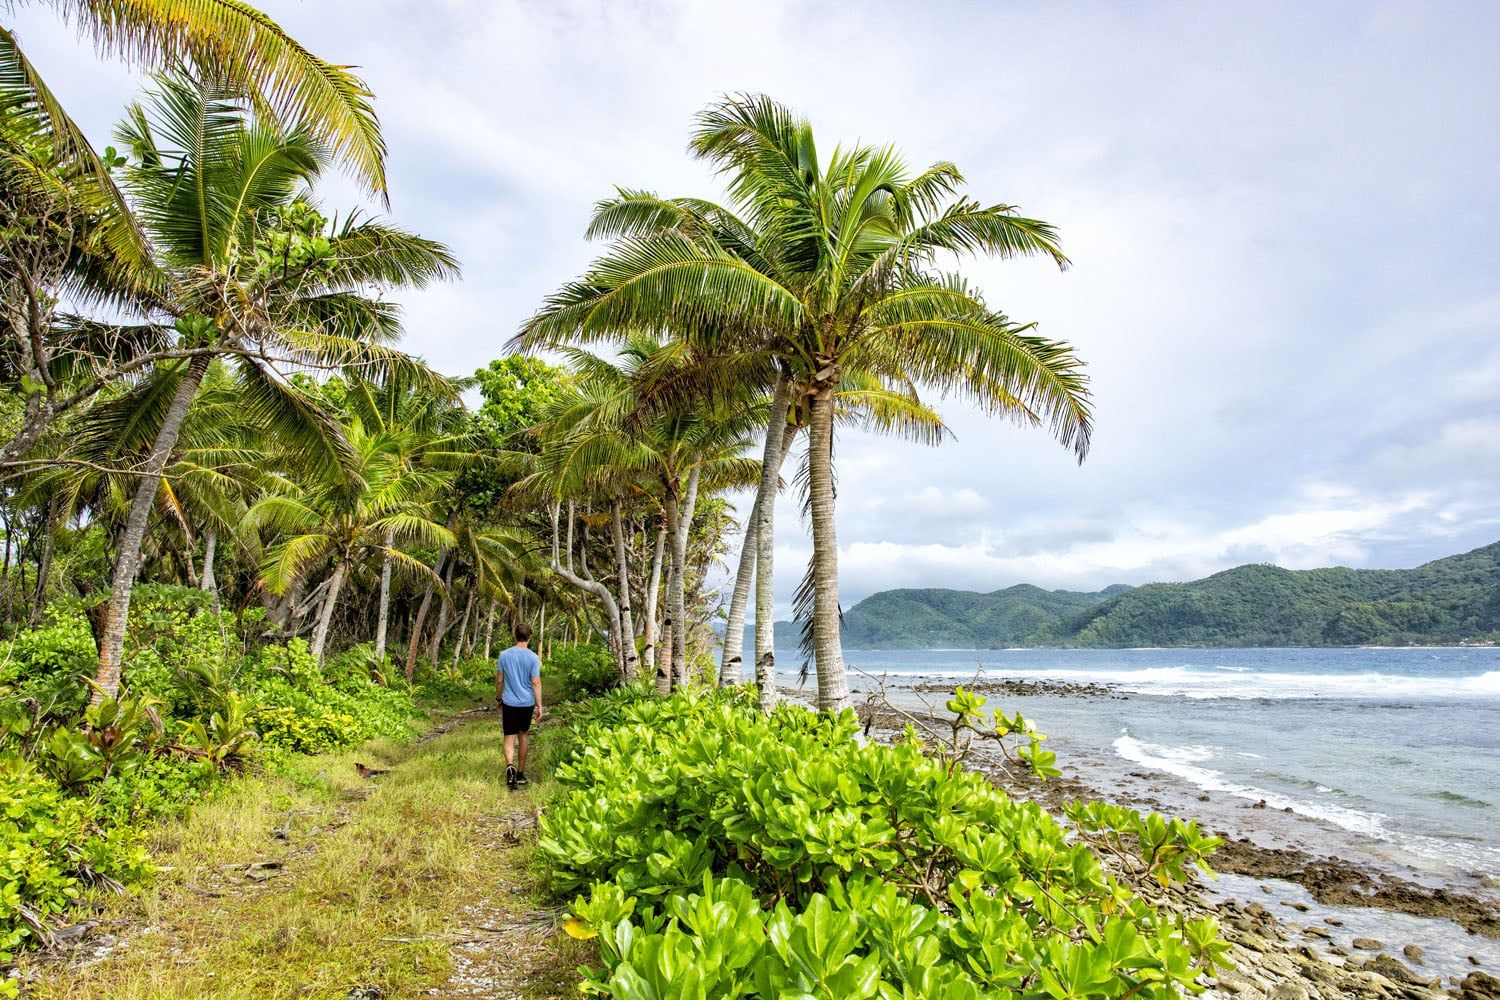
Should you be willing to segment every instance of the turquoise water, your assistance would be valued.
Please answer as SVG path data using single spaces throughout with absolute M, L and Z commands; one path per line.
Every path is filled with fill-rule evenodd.
M 1062 756 L 1156 774 L 1186 791 L 1244 805 L 1264 800 L 1269 810 L 1289 811 L 1335 831 L 1397 862 L 1440 874 L 1464 874 L 1500 885 L 1500 648 L 1317 649 L 1169 649 L 1116 650 L 969 650 L 845 651 L 853 688 L 866 687 L 880 675 L 892 690 L 919 680 L 959 684 L 982 669 L 987 678 L 1024 678 L 1104 684 L 1125 697 L 1031 697 L 1003 699 L 1004 705 L 1024 712 L 1056 740 Z M 787 671 L 784 683 L 796 685 L 795 671 Z

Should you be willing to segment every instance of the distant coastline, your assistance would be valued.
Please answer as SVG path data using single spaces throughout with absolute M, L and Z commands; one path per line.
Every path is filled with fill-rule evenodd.
M 1051 591 L 1025 583 L 987 593 L 942 589 L 895 589 L 873 594 L 844 612 L 842 643 L 852 649 L 1161 648 L 1341 648 L 1493 646 L 1500 642 L 1500 547 L 1498 543 L 1403 570 L 1318 569 L 1290 570 L 1263 564 L 1248 564 L 1191 582 L 1115 585 L 1096 592 Z M 795 622 L 776 622 L 777 648 L 795 648 L 801 633 Z

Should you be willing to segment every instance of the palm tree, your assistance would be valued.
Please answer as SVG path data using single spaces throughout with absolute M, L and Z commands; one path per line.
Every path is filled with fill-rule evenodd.
M 400 464 L 409 470 L 440 474 L 441 481 L 434 479 L 435 488 L 443 488 L 458 472 L 482 462 L 480 442 L 468 427 L 458 392 L 466 386 L 463 382 L 436 386 L 411 384 L 411 380 L 400 376 L 381 382 L 357 376 L 349 380 L 343 398 L 344 408 L 361 427 L 386 439 Z M 388 556 L 382 560 L 374 652 L 376 660 L 384 659 L 388 635 L 393 559 Z M 388 551 L 394 546 L 393 537 L 384 542 Z
M 443 246 L 355 214 L 329 224 L 297 189 L 315 180 L 327 164 L 327 148 L 311 130 L 285 128 L 256 116 L 250 102 L 210 82 L 177 76 L 160 79 L 145 104 L 132 105 L 117 135 L 136 158 L 125 177 L 135 212 L 151 241 L 159 269 L 145 327 L 174 330 L 185 356 L 171 369 L 177 382 L 143 465 L 120 540 L 101 644 L 95 698 L 113 696 L 118 684 L 126 618 L 148 520 L 167 463 L 199 385 L 214 356 L 232 358 L 242 381 L 247 414 L 277 436 L 342 455 L 347 467 L 355 460 L 333 416 L 278 374 L 276 363 L 329 368 L 366 366 L 424 377 L 426 369 L 383 344 L 399 332 L 395 308 L 366 295 L 368 289 L 421 284 L 456 273 L 457 264 Z
M 353 477 L 336 468 L 307 485 L 284 484 L 284 492 L 261 497 L 246 513 L 246 526 L 270 530 L 282 536 L 268 547 L 262 573 L 268 588 L 282 595 L 317 565 L 332 564 L 321 599 L 311 652 L 320 662 L 325 650 L 329 629 L 346 578 L 371 554 L 424 574 L 428 569 L 397 546 L 402 543 L 453 545 L 453 534 L 429 518 L 423 501 L 434 485 L 433 477 L 411 470 L 389 436 L 367 433 L 357 421 L 346 428 L 349 445 L 356 457 Z
M 732 208 L 693 199 L 668 200 L 626 190 L 595 214 L 594 234 L 615 237 L 614 245 L 584 276 L 552 295 L 521 333 L 527 340 L 620 338 L 666 325 L 690 341 L 735 337 L 772 357 L 798 386 L 808 433 L 806 480 L 814 549 L 807 594 L 821 709 L 838 711 L 850 702 L 839 640 L 838 562 L 832 453 L 836 390 L 849 370 L 903 380 L 972 398 L 990 410 L 1032 424 L 1045 424 L 1061 442 L 1086 455 L 1091 423 L 1086 377 L 1070 346 L 1041 338 L 991 309 L 963 278 L 937 269 L 948 256 L 982 253 L 1003 257 L 1039 254 L 1066 265 L 1052 226 L 1016 214 L 1012 205 L 982 205 L 959 194 L 964 178 L 950 162 L 913 173 L 893 148 L 856 145 L 820 161 L 810 124 L 766 97 L 746 95 L 723 100 L 699 114 L 691 148 L 726 177 Z
M 660 505 L 667 563 L 665 626 L 671 637 L 671 661 L 658 664 L 657 687 L 666 689 L 686 682 L 686 595 L 688 538 L 700 494 L 758 481 L 759 464 L 743 456 L 751 421 L 764 418 L 757 410 L 706 405 L 700 394 L 680 391 L 685 386 L 702 386 L 709 375 L 735 369 L 732 359 L 698 357 L 682 343 L 637 336 L 626 343 L 615 363 L 582 350 L 563 351 L 575 370 L 574 386 L 560 397 L 553 414 L 542 426 L 544 446 L 538 458 L 539 472 L 521 485 L 543 484 L 558 505 L 569 495 L 601 498 L 610 505 L 612 526 L 621 523 L 615 508 L 628 490 L 654 497 Z M 626 632 L 618 603 L 560 561 L 553 569 L 574 585 L 598 595 L 611 616 L 620 615 L 622 634 Z M 622 529 L 616 529 L 615 546 L 619 576 L 627 574 Z M 621 579 L 621 592 L 628 591 L 628 579 Z

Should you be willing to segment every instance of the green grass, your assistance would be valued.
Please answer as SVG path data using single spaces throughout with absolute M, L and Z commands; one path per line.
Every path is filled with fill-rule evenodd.
M 36 998 L 347 997 L 355 987 L 378 987 L 386 997 L 495 995 L 562 996 L 572 991 L 573 968 L 590 957 L 580 944 L 554 932 L 556 917 L 541 894 L 529 836 L 506 837 L 507 827 L 538 809 L 549 790 L 547 748 L 558 731 L 544 726 L 536 736 L 529 789 L 513 793 L 504 788 L 498 717 L 492 712 L 458 718 L 453 730 L 409 747 L 380 741 L 351 752 L 296 759 L 279 775 L 248 775 L 154 833 L 154 855 L 165 871 L 142 891 L 104 902 L 99 927 L 68 964 L 27 962 Z M 85 964 L 77 959 L 100 941 L 99 932 L 117 935 L 121 941 L 105 958 Z M 390 772 L 372 779 L 358 776 L 355 761 Z M 449 983 L 455 971 L 479 984 Z

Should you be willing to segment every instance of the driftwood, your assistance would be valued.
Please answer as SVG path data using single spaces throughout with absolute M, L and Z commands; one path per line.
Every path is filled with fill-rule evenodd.
M 539 807 L 531 813 L 514 821 L 501 831 L 501 838 L 508 843 L 520 843 L 522 831 L 535 828 L 538 824 L 541 815 L 545 812 L 545 807 Z

